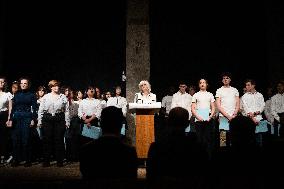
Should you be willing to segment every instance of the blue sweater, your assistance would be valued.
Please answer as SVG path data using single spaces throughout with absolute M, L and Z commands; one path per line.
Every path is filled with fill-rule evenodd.
M 16 112 L 29 113 L 31 113 L 32 118 L 35 122 L 37 119 L 37 103 L 35 94 L 30 92 L 26 90 L 22 90 L 15 94 L 14 98 L 12 100 L 12 105 L 11 118 L 13 118 Z

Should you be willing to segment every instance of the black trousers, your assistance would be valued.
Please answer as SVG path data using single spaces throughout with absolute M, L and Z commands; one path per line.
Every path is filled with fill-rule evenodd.
M 284 137 L 284 113 L 278 113 L 278 114 L 280 118 L 280 122 L 278 122 L 275 118 L 274 121 L 274 126 L 273 124 L 274 128 L 274 135 L 277 137 L 279 133 L 280 137 Z M 280 124 L 280 127 L 278 131 L 278 128 L 278 124 Z
M 0 112 L 0 156 L 4 156 L 7 158 L 11 151 L 11 133 L 10 128 L 7 128 L 6 125 L 7 120 L 8 116 L 8 112 L 7 111 L 4 111 Z
M 50 162 L 50 159 L 54 148 L 54 153 L 56 161 L 59 162 L 63 162 L 64 157 L 65 153 L 64 139 L 65 129 L 66 131 L 65 118 L 65 114 L 63 113 L 57 114 L 53 117 L 52 115 L 47 113 L 43 115 L 42 121 L 42 125 L 43 155 L 43 161 L 46 162 Z
M 80 144 L 81 126 L 81 121 L 79 117 L 73 117 L 70 122 L 70 126 L 66 131 L 65 137 L 66 145 L 66 159 L 72 161 L 76 161 L 78 160 Z
M 31 149 L 32 157 L 31 155 L 32 161 L 40 161 L 40 160 L 42 157 L 43 148 L 42 145 L 42 141 L 36 127 L 32 127 L 31 129 L 30 127 L 30 139 Z
M 199 142 L 206 147 L 207 151 L 209 155 L 209 157 L 212 153 L 214 149 L 215 145 L 215 135 L 214 131 L 213 120 L 209 121 L 204 121 L 202 122 L 198 121 L 194 123 L 195 127 L 196 135 Z

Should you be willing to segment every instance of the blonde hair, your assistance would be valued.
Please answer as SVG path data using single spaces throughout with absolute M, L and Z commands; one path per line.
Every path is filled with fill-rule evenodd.
M 59 82 L 56 80 L 51 80 L 50 82 L 49 80 L 48 86 L 50 89 L 55 86 L 60 86 L 60 82 Z
M 150 93 L 151 91 L 151 87 L 150 83 L 146 80 L 142 80 L 142 82 L 141 80 L 138 86 L 140 91 L 142 91 L 142 85 L 146 84 L 146 85 Z

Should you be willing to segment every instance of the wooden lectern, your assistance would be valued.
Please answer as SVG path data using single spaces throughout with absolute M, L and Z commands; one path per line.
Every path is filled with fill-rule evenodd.
M 129 109 L 133 111 L 134 110 L 136 114 L 136 143 L 136 149 L 138 158 L 144 159 L 147 158 L 149 148 L 151 144 L 151 143 L 155 141 L 154 124 L 154 113 L 158 111 L 161 107 L 161 103 L 159 102 L 154 102 L 156 103 L 149 104 L 145 104 L 129 103 Z

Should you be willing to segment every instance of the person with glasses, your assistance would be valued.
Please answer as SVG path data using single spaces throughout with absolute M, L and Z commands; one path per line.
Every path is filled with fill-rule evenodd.
M 135 94 L 134 103 L 143 104 L 150 104 L 154 102 L 156 102 L 156 95 L 152 93 L 151 92 L 151 87 L 150 83 L 146 80 L 142 80 L 139 84 L 138 86 L 140 91 L 140 92 Z

